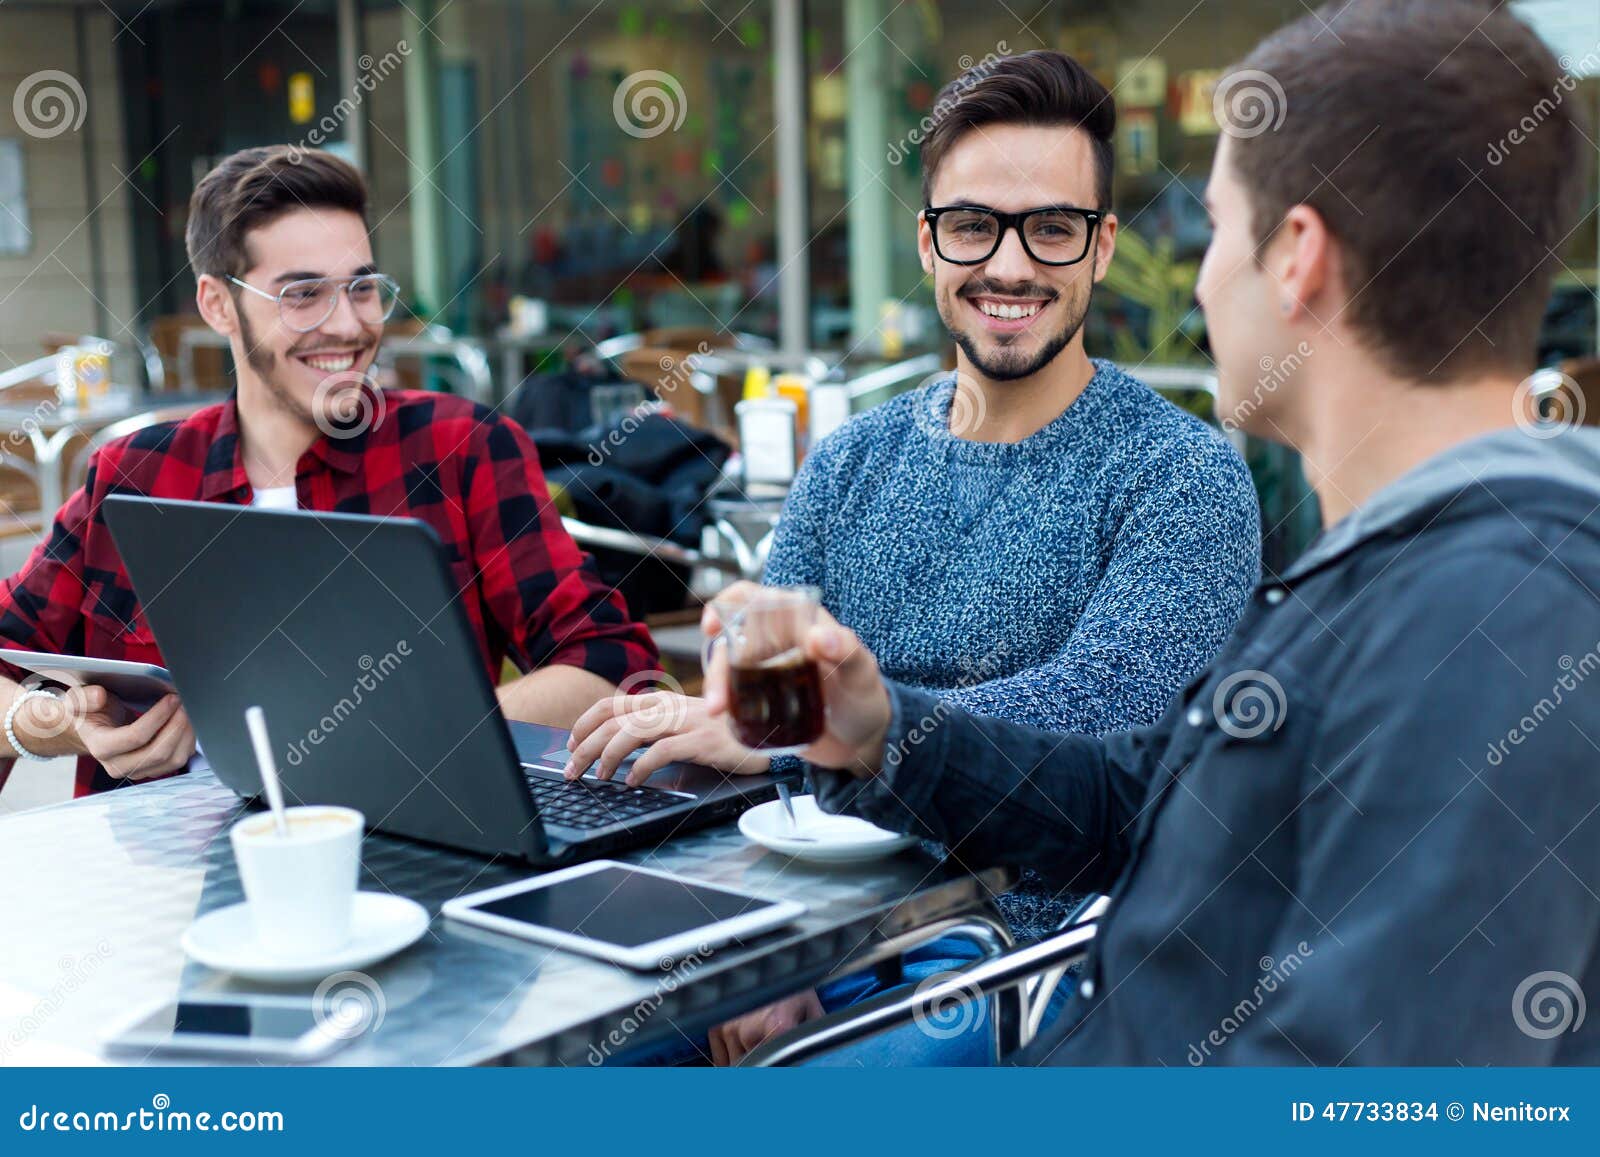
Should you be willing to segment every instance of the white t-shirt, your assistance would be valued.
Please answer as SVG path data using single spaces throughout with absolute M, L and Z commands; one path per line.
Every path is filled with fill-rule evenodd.
M 258 488 L 253 491 L 251 506 L 259 508 L 289 510 L 298 509 L 296 486 L 291 485 L 286 487 Z

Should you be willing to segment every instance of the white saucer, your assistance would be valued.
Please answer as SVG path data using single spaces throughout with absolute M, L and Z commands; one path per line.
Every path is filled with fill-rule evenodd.
M 426 909 L 409 899 L 384 893 L 358 892 L 354 901 L 352 938 L 341 948 L 314 958 L 285 958 L 269 954 L 259 945 L 246 903 L 240 903 L 209 913 L 195 921 L 184 933 L 180 944 L 187 955 L 204 965 L 248 979 L 271 982 L 298 982 L 322 979 L 335 972 L 365 968 L 411 945 L 425 932 L 430 922 Z
M 894 834 L 855 817 L 832 815 L 822 812 L 811 795 L 792 797 L 796 823 L 791 825 L 780 801 L 771 801 L 746 811 L 739 819 L 739 828 L 746 837 L 767 848 L 798 859 L 832 863 L 864 862 L 891 855 L 917 842 L 917 837 Z

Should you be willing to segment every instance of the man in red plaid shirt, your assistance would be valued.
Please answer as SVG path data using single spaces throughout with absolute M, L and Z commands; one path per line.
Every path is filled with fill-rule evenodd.
M 163 660 L 102 516 L 101 501 L 111 491 L 235 504 L 412 517 L 428 522 L 442 541 L 492 683 L 508 657 L 526 673 L 497 692 L 506 717 L 566 727 L 596 700 L 637 683 L 657 665 L 657 651 L 645 627 L 631 620 L 621 596 L 605 587 L 560 523 L 529 439 L 519 427 L 479 405 L 446 394 L 374 390 L 367 377 L 399 288 L 376 269 L 368 234 L 364 180 L 352 166 L 326 153 L 277 147 L 245 150 L 226 159 L 201 181 L 192 198 L 186 240 L 202 318 L 229 339 L 239 378 L 234 396 L 180 421 L 157 424 L 104 447 L 92 459 L 85 485 L 62 506 L 48 537 L 0 591 L 0 646 L 160 664 Z M 22 671 L 0 664 L 0 710 L 12 709 L 0 752 L 0 786 L 17 759 L 80 755 L 76 795 L 183 769 L 195 751 L 194 731 L 175 694 L 137 716 L 98 687 L 75 690 L 60 699 L 31 691 Z

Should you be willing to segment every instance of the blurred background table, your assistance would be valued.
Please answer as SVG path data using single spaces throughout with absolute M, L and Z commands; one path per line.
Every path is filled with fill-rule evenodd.
M 37 486 L 39 526 L 47 526 L 69 492 L 81 484 L 89 454 L 100 445 L 156 422 L 177 418 L 222 400 L 226 394 L 173 392 L 161 394 L 144 394 L 128 390 L 99 399 L 88 409 L 62 404 L 48 396 L 32 402 L 0 396 L 0 464 L 29 478 Z M 17 452 L 25 445 L 32 455 Z M 68 450 L 77 449 L 69 459 Z

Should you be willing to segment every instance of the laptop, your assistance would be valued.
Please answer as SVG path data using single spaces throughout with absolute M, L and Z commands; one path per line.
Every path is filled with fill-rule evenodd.
M 379 831 L 484 855 L 506 855 L 545 867 L 661 842 L 674 834 L 724 819 L 775 796 L 777 782 L 795 775 L 731 775 L 693 764 L 668 764 L 637 789 L 587 776 L 570 784 L 561 777 L 568 731 L 503 718 L 441 540 L 427 524 L 413 519 L 257 508 L 110 494 L 103 513 L 195 730 L 202 753 L 220 781 L 244 798 L 258 798 L 262 788 L 243 714 L 251 704 L 263 707 L 289 802 L 353 806 Z

